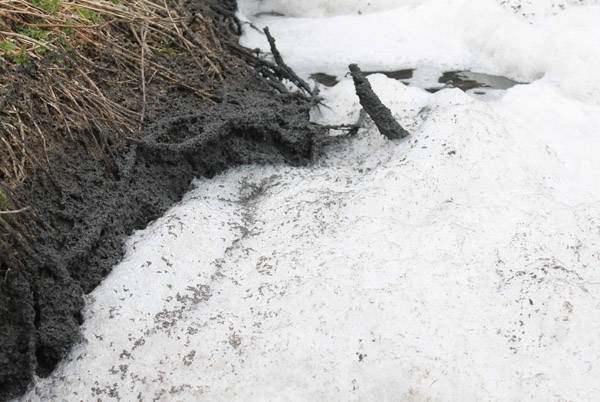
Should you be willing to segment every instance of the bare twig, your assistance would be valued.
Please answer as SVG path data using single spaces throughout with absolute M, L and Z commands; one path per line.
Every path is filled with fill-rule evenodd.
M 145 57 L 146 39 L 148 30 L 146 25 L 142 28 L 141 39 L 142 42 L 141 47 L 141 75 L 142 97 L 142 107 L 140 119 L 139 131 L 141 135 L 141 133 L 144 122 L 145 115 L 146 111 L 146 92 L 145 69 Z
M 270 33 L 269 28 L 265 26 L 264 32 L 270 45 L 271 52 L 277 64 L 285 75 L 297 86 L 301 89 L 305 90 L 311 97 L 316 95 L 311 89 L 309 85 L 303 80 L 289 67 L 285 63 L 279 51 L 276 46 L 275 40 Z
M 5 215 L 18 214 L 26 211 L 30 209 L 30 207 L 26 207 L 16 210 L 0 210 L 0 215 Z
M 354 83 L 356 92 L 363 108 L 372 119 L 381 133 L 389 139 L 400 139 L 408 136 L 409 134 L 394 118 L 391 112 L 381 101 L 372 88 L 367 78 L 356 64 L 351 64 L 349 67 Z

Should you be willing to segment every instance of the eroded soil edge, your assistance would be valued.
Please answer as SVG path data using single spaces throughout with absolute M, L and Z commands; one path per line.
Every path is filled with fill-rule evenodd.
M 286 163 L 296 165 L 308 164 L 315 153 L 315 139 L 323 132 L 309 122 L 310 101 L 285 91 L 272 72 L 265 75 L 264 66 L 245 57 L 237 57 L 238 63 L 218 86 L 220 97 L 216 105 L 201 104 L 190 94 L 183 92 L 167 100 L 162 114 L 157 110 L 155 120 L 145 131 L 144 139 L 108 145 L 104 164 L 99 165 L 82 150 L 76 149 L 67 157 L 54 163 L 54 169 L 36 175 L 30 193 L 21 196 L 45 223 L 34 243 L 26 265 L 16 263 L 6 250 L 0 252 L 0 266 L 6 274 L 1 280 L 0 301 L 0 401 L 23 394 L 34 373 L 46 377 L 79 339 L 82 320 L 83 295 L 92 291 L 123 256 L 123 243 L 127 236 L 160 216 L 187 191 L 194 176 L 210 177 L 232 166 L 251 163 Z M 229 30 L 235 23 L 235 0 L 223 1 L 204 1 L 212 10 L 217 30 Z M 233 52 L 244 53 L 233 45 L 235 37 L 228 42 Z

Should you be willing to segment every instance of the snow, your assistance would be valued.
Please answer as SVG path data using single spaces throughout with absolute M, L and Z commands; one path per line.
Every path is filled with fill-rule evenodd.
M 243 166 L 208 180 L 196 180 L 196 188 L 163 217 L 129 239 L 126 258 L 90 297 L 85 311 L 84 340 L 49 379 L 40 379 L 25 400 L 159 399 L 164 400 L 596 400 L 600 398 L 600 194 L 596 172 L 600 172 L 600 100 L 597 38 L 600 31 L 592 22 L 600 11 L 592 3 L 570 7 L 554 16 L 548 1 L 540 1 L 535 19 L 513 15 L 510 5 L 487 1 L 424 1 L 371 1 L 375 10 L 354 16 L 364 2 L 274 1 L 244 2 L 245 10 L 284 12 L 306 18 L 256 17 L 254 25 L 268 24 L 289 64 L 306 76 L 314 71 L 335 74 L 341 81 L 334 87 L 320 89 L 326 105 L 312 111 L 314 121 L 329 124 L 356 122 L 361 111 L 351 80 L 343 74 L 350 60 L 372 70 L 417 69 L 410 86 L 378 74 L 368 76 L 375 90 L 412 135 L 404 141 L 389 142 L 368 121 L 356 136 L 333 146 L 313 167 Z M 531 82 L 483 98 L 450 88 L 429 94 L 421 84 L 443 70 L 457 68 L 500 74 Z M 246 25 L 243 44 L 265 46 L 256 32 Z
M 402 7 L 415 6 L 424 1 L 420 0 L 305 0 L 301 1 L 285 0 L 238 0 L 239 10 L 244 14 L 252 17 L 258 14 L 275 13 L 293 17 L 323 17 L 337 15 L 362 15 L 375 12 L 386 11 Z M 531 18 L 555 15 L 570 8 L 585 5 L 595 5 L 600 4 L 600 0 L 565 0 L 561 1 L 551 0 L 496 0 L 498 4 L 523 17 Z
M 344 75 L 349 63 L 358 63 L 364 70 L 374 70 L 384 66 L 391 70 L 403 68 L 436 67 L 441 71 L 468 69 L 500 75 L 527 82 L 542 78 L 551 81 L 568 95 L 600 104 L 600 52 L 598 48 L 598 22 L 600 18 L 600 6 L 572 7 L 556 16 L 532 22 L 516 15 L 493 0 L 424 0 L 418 4 L 365 15 L 349 15 L 326 18 L 286 18 L 265 16 L 254 19 L 253 23 L 256 28 L 269 27 L 285 60 L 304 76 L 317 72 L 327 72 L 340 76 Z M 247 27 L 241 43 L 251 48 L 269 49 L 268 44 L 260 31 Z
M 344 0 L 340 1 L 322 0 L 305 0 L 300 2 L 291 0 L 239 0 L 238 7 L 241 12 L 246 15 L 251 16 L 270 13 L 275 14 L 282 14 L 294 17 L 320 17 L 336 15 L 365 14 L 380 11 L 384 11 L 403 6 L 409 6 L 418 4 L 421 0 Z

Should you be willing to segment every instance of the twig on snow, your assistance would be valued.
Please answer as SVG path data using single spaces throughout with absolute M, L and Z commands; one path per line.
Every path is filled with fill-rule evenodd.
M 384 105 L 373 90 L 368 80 L 364 74 L 356 64 L 351 64 L 349 67 L 354 83 L 356 92 L 363 108 L 375 123 L 380 132 L 389 139 L 399 139 L 407 137 L 409 134 L 394 118 L 389 108 Z
M 290 67 L 286 65 L 279 51 L 276 46 L 275 40 L 271 34 L 268 27 L 265 27 L 263 30 L 266 36 L 268 41 L 274 58 L 277 64 L 280 68 L 288 77 L 291 81 L 301 89 L 305 90 L 312 98 L 316 95 L 311 89 L 309 85 L 296 74 Z

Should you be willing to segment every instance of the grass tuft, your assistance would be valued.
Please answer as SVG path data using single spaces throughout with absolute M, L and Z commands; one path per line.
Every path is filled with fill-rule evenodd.
M 12 223 L 19 221 L 16 216 L 27 209 L 13 203 L 15 191 L 41 171 L 48 173 L 53 170 L 50 162 L 83 147 L 92 159 L 101 165 L 107 148 L 129 137 L 143 135 L 148 101 L 147 92 L 151 90 L 154 98 L 176 88 L 191 92 L 207 102 L 213 102 L 212 83 L 221 79 L 225 56 L 210 20 L 185 8 L 179 0 L 0 0 L 0 184 L 4 190 L 0 195 L 0 209 L 5 217 L 10 214 Z M 10 247 L 6 233 L 17 239 L 23 237 L 18 233 L 31 233 L 26 220 L 21 220 L 22 229 L 6 226 L 6 219 L 0 219 L 0 249 Z M 36 210 L 28 214 L 35 216 Z
M 2 190 L 1 188 L 0 191 L 0 210 L 5 210 L 8 208 L 9 204 L 9 203 L 8 199 Z
M 149 81 L 159 81 L 171 86 L 185 88 L 207 100 L 211 99 L 210 89 L 206 88 L 171 68 L 173 57 L 184 56 L 195 65 L 197 74 L 214 79 L 220 79 L 221 48 L 209 21 L 199 14 L 189 15 L 176 1 L 154 0 L 5 0 L 0 3 L 0 70 L 0 100 L 3 107 L 0 111 L 0 172 L 14 184 L 22 182 L 29 172 L 44 163 L 47 158 L 41 153 L 34 151 L 44 149 L 42 138 L 35 141 L 38 146 L 32 148 L 31 139 L 45 135 L 36 119 L 36 111 L 31 109 L 32 99 L 41 100 L 40 106 L 61 123 L 63 131 L 72 138 L 93 131 L 98 131 L 129 135 L 139 131 L 144 119 L 145 105 L 130 105 L 126 102 L 111 101 L 103 89 L 112 87 L 106 76 L 120 76 L 115 85 L 129 85 L 144 93 Z M 15 68 L 20 68 L 32 77 L 20 99 L 12 99 L 17 83 L 9 81 Z

